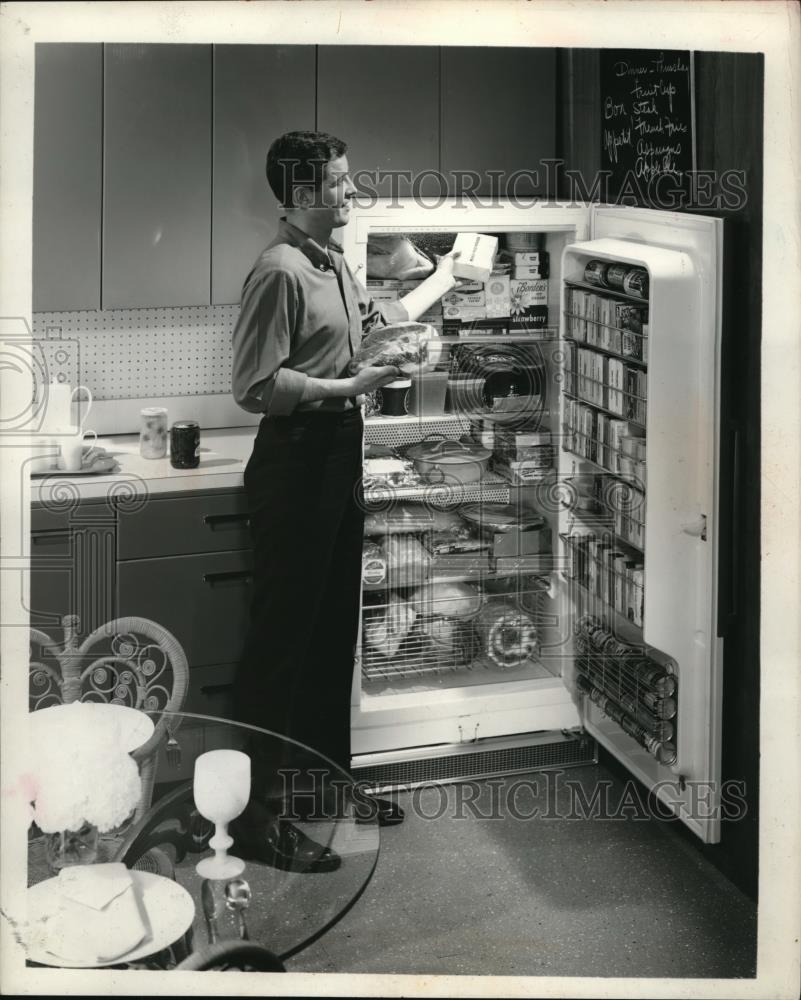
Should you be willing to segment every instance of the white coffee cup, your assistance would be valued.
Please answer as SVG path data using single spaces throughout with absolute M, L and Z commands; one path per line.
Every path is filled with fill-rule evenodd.
M 82 468 L 83 460 L 84 440 L 87 435 L 93 435 L 92 446 L 97 442 L 97 433 L 93 430 L 84 430 L 80 427 L 71 427 L 59 433 L 58 439 L 60 446 L 61 455 L 59 466 L 63 471 L 76 472 Z M 90 454 L 94 448 L 90 448 Z
M 34 440 L 33 456 L 31 460 L 30 472 L 39 474 L 59 468 L 60 456 L 59 441 L 47 435 L 37 435 Z

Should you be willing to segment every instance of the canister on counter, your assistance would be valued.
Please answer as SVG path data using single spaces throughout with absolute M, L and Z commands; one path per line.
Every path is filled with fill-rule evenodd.
M 166 409 L 161 407 L 148 407 L 140 410 L 140 455 L 145 458 L 152 459 L 165 458 L 167 451 L 168 416 Z
M 198 423 L 190 420 L 173 423 L 170 432 L 170 459 L 172 467 L 180 469 L 190 469 L 199 467 L 200 429 Z

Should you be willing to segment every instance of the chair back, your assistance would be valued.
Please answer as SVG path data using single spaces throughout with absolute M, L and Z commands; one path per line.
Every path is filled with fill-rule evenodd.
M 69 704 L 77 701 L 115 704 L 161 715 L 150 739 L 131 754 L 139 764 L 143 787 L 141 800 L 136 813 L 137 819 L 144 815 L 152 798 L 156 753 L 163 742 L 172 741 L 181 720 L 163 713 L 178 713 L 183 707 L 188 689 L 189 669 L 186 656 L 178 640 L 164 627 L 148 619 L 133 616 L 117 618 L 99 627 L 79 643 L 78 638 L 79 618 L 69 615 L 62 619 L 64 638 L 62 647 L 46 633 L 31 629 L 31 654 L 29 668 L 29 709 L 33 711 L 59 704 Z

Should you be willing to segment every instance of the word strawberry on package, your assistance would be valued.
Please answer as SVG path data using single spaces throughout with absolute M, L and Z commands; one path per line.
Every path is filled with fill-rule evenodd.
M 349 370 L 352 375 L 367 367 L 393 366 L 407 376 L 432 371 L 441 358 L 442 348 L 436 329 L 431 325 L 409 321 L 373 330 L 365 336 L 359 349 L 351 360 Z

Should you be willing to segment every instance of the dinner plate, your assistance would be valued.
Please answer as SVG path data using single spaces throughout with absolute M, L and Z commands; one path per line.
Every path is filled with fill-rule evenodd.
M 35 711 L 29 715 L 30 732 L 46 739 L 62 723 L 66 724 L 71 717 L 77 718 L 79 713 L 83 722 L 92 729 L 99 726 L 117 727 L 126 751 L 130 753 L 146 742 L 154 731 L 154 724 L 151 718 L 140 710 L 126 706 L 96 702 L 84 702 L 65 705 L 57 705 Z
M 190 894 L 177 883 L 166 877 L 143 871 L 131 870 L 133 889 L 140 901 L 149 926 L 148 935 L 134 948 L 110 960 L 102 961 L 86 958 L 67 959 L 52 953 L 48 950 L 47 930 L 49 919 L 61 904 L 63 898 L 58 891 L 59 877 L 54 877 L 27 889 L 28 917 L 27 956 L 29 960 L 45 965 L 67 968 L 98 968 L 133 962 L 154 954 L 174 943 L 189 929 L 195 918 L 195 904 Z

